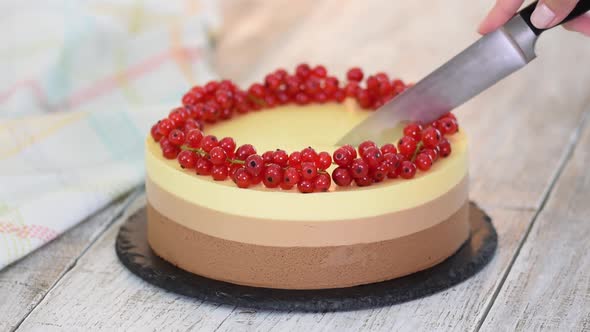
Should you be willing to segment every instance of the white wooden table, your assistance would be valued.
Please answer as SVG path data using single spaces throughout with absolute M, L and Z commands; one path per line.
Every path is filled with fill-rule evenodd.
M 458 115 L 471 140 L 471 197 L 490 213 L 499 234 L 499 245 L 496 256 L 486 268 L 470 280 L 433 296 L 390 307 L 352 312 L 303 314 L 259 311 L 227 306 L 215 306 L 161 290 L 142 281 L 126 270 L 116 259 L 114 241 L 121 221 L 145 202 L 141 189 L 122 198 L 40 250 L 0 272 L 0 330 L 142 330 L 262 331 L 317 330 L 482 330 L 489 331 L 522 330 L 590 331 L 590 74 L 590 39 L 560 30 L 545 34 L 538 45 L 539 58 L 529 66 L 486 92 L 460 109 Z M 418 79 L 476 38 L 475 26 L 491 4 L 486 1 L 437 0 L 426 3 L 422 1 L 356 0 L 278 0 L 274 1 L 228 0 L 224 5 L 227 23 L 220 36 L 215 62 L 220 73 L 243 82 L 248 82 L 279 66 L 291 67 L 302 60 L 328 64 L 330 69 L 339 72 L 352 65 L 359 65 L 372 71 L 390 69 L 403 78 Z

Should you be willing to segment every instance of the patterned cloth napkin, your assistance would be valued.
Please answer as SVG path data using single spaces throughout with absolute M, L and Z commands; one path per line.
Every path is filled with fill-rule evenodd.
M 153 105 L 176 103 L 191 85 L 215 78 L 207 62 L 211 37 L 219 23 L 215 0 L 160 1 L 120 0 L 54 0 L 46 1 L 24 0 L 11 0 L 0 3 L 0 55 L 0 204 L 0 269 L 43 245 L 143 181 L 143 143 L 151 124 L 169 110 Z

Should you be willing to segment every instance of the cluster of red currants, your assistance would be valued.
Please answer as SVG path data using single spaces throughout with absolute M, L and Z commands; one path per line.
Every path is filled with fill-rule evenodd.
M 254 83 L 245 92 L 229 81 L 212 81 L 203 86 L 195 86 L 182 98 L 183 106 L 172 110 L 168 117 L 159 121 L 151 129 L 152 138 L 159 143 L 164 157 L 168 159 L 177 159 L 182 168 L 195 170 L 196 174 L 212 176 L 214 180 L 221 181 L 231 178 L 241 189 L 262 183 L 268 188 L 279 188 L 289 190 L 295 187 L 302 193 L 321 192 L 330 189 L 332 180 L 339 186 L 349 186 L 354 182 L 358 186 L 366 186 L 391 178 L 413 179 L 417 170 L 426 171 L 441 157 L 447 157 L 451 152 L 451 145 L 445 137 L 458 131 L 457 119 L 449 113 L 429 125 L 409 124 L 404 129 L 404 135 L 397 144 L 386 144 L 380 147 L 370 141 L 364 142 L 356 149 L 349 145 L 342 146 L 333 153 L 317 152 L 311 147 L 290 153 L 279 149 L 259 154 L 250 143 L 237 147 L 233 138 L 228 137 L 218 140 L 215 136 L 203 134 L 203 124 L 231 118 L 234 112 L 243 113 L 290 103 L 305 105 L 309 103 L 342 102 L 348 97 L 355 98 L 363 109 L 376 109 L 408 87 L 400 80 L 391 81 L 385 73 L 369 76 L 362 85 L 364 74 L 360 68 L 352 68 L 347 73 L 348 84 L 341 87 L 337 78 L 328 75 L 324 66 L 312 67 L 301 63 L 292 76 L 282 68 L 266 76 L 263 84 Z M 333 165 L 337 166 L 330 175 L 329 168 Z

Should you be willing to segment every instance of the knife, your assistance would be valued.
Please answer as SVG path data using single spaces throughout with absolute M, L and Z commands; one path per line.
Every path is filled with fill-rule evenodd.
M 537 1 L 523 9 L 504 25 L 497 30 L 482 37 L 473 44 L 407 90 L 381 107 L 373 114 L 356 126 L 339 141 L 338 145 L 350 144 L 355 146 L 366 140 L 372 140 L 378 143 L 391 142 L 393 137 L 401 137 L 402 126 L 404 122 L 429 123 L 457 107 L 512 73 L 523 67 L 536 57 L 534 46 L 539 35 L 545 30 L 534 27 L 530 20 L 537 3 Z M 561 23 L 564 23 L 590 10 L 590 0 L 580 0 L 574 9 Z

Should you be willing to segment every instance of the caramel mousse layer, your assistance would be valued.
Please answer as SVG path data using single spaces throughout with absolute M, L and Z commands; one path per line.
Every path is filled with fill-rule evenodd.
M 434 226 L 453 215 L 468 199 L 468 177 L 466 176 L 447 192 L 419 206 L 375 216 L 368 214 L 363 218 L 336 220 L 294 220 L 258 218 L 217 211 L 201 205 L 192 203 L 185 199 L 163 189 L 148 176 L 145 181 L 148 199 L 151 206 L 164 216 L 189 229 L 221 239 L 259 245 L 283 247 L 299 246 L 306 247 L 348 245 L 362 243 L 368 243 L 394 239 L 412 234 Z M 337 206 L 325 208 L 337 209 Z M 248 190 L 241 190 L 246 195 Z M 372 194 L 368 190 L 367 195 Z
M 250 286 L 289 289 L 314 289 L 346 287 L 388 280 L 410 274 L 433 266 L 450 256 L 462 245 L 469 235 L 468 202 L 452 215 L 434 226 L 406 236 L 384 241 L 336 246 L 305 247 L 265 246 L 222 239 L 193 230 L 164 216 L 148 203 L 148 240 L 151 247 L 160 257 L 187 271 L 210 278 Z

